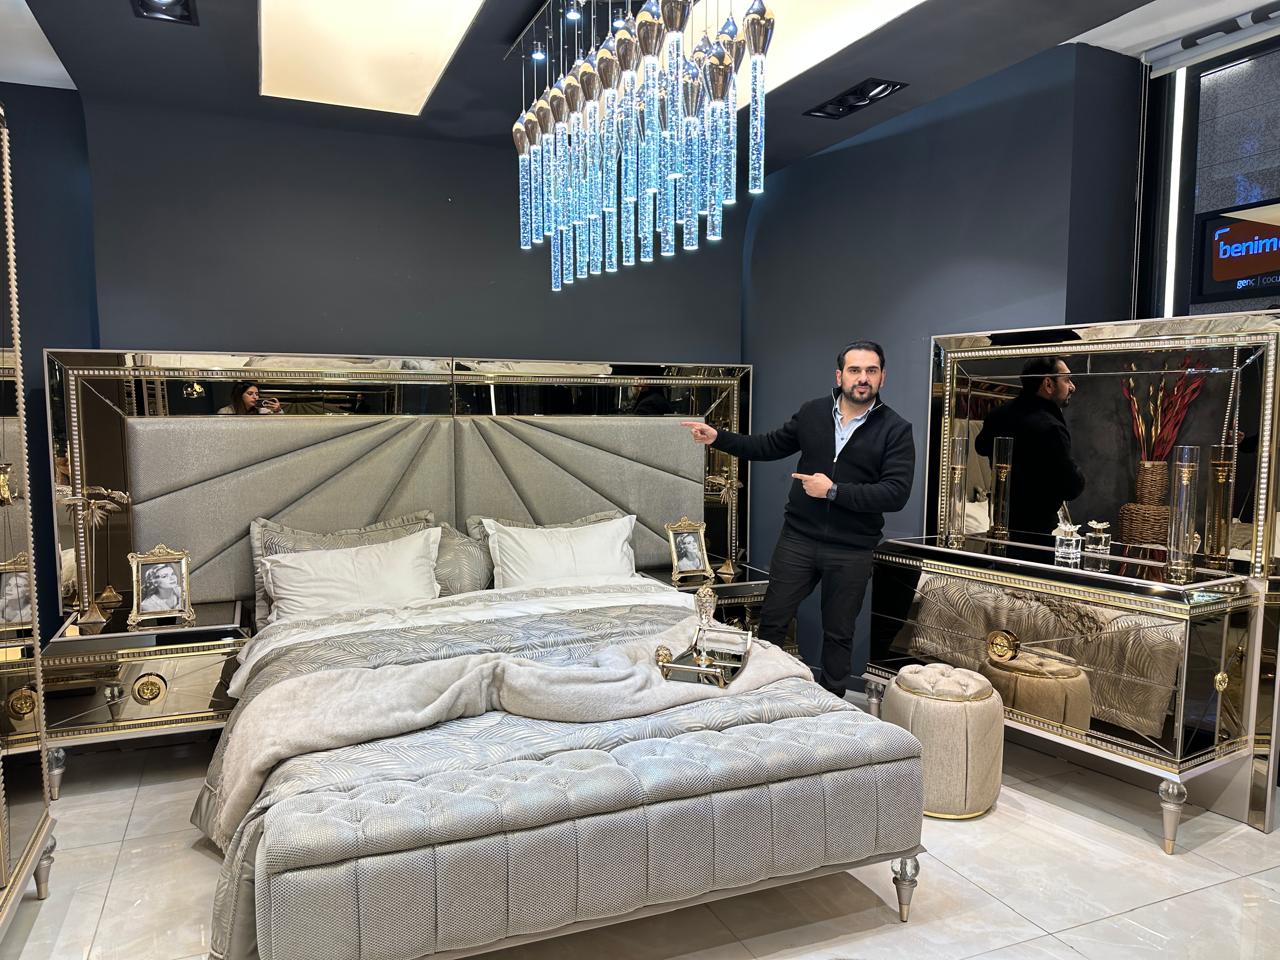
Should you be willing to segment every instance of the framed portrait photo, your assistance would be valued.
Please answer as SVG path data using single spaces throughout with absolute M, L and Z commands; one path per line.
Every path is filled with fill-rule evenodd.
M 679 522 L 665 524 L 671 551 L 672 563 L 672 579 L 676 582 L 689 578 L 711 578 L 713 574 L 705 543 L 705 523 L 692 521 L 683 516 Z
M 0 564 L 0 636 L 9 637 L 31 631 L 35 625 L 32 605 L 31 572 L 26 552 Z
M 127 621 L 130 629 L 152 620 L 178 619 L 183 624 L 194 624 L 195 618 L 190 599 L 189 582 L 189 555 L 187 551 L 175 551 L 162 544 L 147 553 L 131 553 L 127 556 L 131 564 L 133 596 L 131 612 Z

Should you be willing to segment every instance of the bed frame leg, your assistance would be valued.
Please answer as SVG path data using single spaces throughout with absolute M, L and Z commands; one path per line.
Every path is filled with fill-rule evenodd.
M 900 922 L 908 922 L 913 893 L 917 885 L 917 879 L 919 872 L 919 860 L 913 856 L 892 861 L 893 882 L 896 889 L 899 908 Z

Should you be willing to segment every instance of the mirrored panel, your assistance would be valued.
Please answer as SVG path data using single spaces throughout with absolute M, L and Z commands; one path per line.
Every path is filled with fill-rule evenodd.
M 1090 551 L 1166 564 L 1186 579 L 1194 568 L 1230 569 L 1234 563 L 1258 573 L 1279 553 L 1268 456 L 1271 446 L 1276 317 L 1252 314 L 1114 325 L 935 338 L 929 481 L 936 508 L 926 527 L 954 543 L 969 535 L 1054 547 L 1057 535 L 1068 535 L 1064 547 L 1087 557 Z
M 318 422 L 342 418 L 587 417 L 705 418 L 720 428 L 741 431 L 749 423 L 750 367 L 740 366 L 589 363 L 577 361 L 224 354 L 170 354 L 115 351 L 48 351 L 46 355 L 50 432 L 63 612 L 90 613 L 99 624 L 131 601 L 132 575 L 128 554 L 157 546 L 132 543 L 134 501 L 144 487 L 150 499 L 166 494 L 163 476 L 130 475 L 130 436 L 140 421 L 197 417 L 273 416 L 295 418 L 301 432 L 334 433 Z M 708 452 L 704 488 L 708 546 L 717 564 L 746 554 L 746 471 L 718 450 Z

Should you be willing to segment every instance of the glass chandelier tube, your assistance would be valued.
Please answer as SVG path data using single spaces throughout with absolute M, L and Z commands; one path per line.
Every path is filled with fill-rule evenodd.
M 638 195 L 637 174 L 639 147 L 639 129 L 637 119 L 635 92 L 637 77 L 633 71 L 623 72 L 619 97 L 619 115 L 621 130 L 621 196 L 624 201 L 634 201 Z
M 550 252 L 551 288 L 552 292 L 559 292 L 562 288 L 562 278 L 561 247 L 562 233 L 557 229 L 553 229 L 550 234 Z
M 519 229 L 520 249 L 525 250 L 532 249 L 532 199 L 531 176 L 531 159 L 528 152 L 522 152 L 518 157 L 519 202 L 520 206 L 519 219 Z
M 618 267 L 618 164 L 616 107 L 617 101 L 616 89 L 605 89 L 602 98 L 602 151 L 601 164 L 603 251 L 603 269 L 609 273 L 616 272 Z
M 685 121 L 684 149 L 686 161 L 686 174 L 679 182 L 683 204 L 683 246 L 685 250 L 698 250 L 700 233 L 699 207 L 702 194 L 702 177 L 701 122 L 698 116 L 686 116 Z
M 654 208 L 657 194 L 644 191 L 638 199 L 638 231 L 641 262 L 652 262 L 654 255 Z
M 624 266 L 633 266 L 636 262 L 637 203 L 636 199 L 632 198 L 622 201 L 620 230 L 622 253 L 622 261 Z
M 699 133 L 701 142 L 702 157 L 701 162 L 701 188 L 699 196 L 699 214 L 706 217 L 709 213 L 713 182 L 712 172 L 714 168 L 713 159 L 711 128 L 711 112 L 709 102 L 704 105 L 701 117 L 701 129 Z
M 668 112 L 667 130 L 672 134 L 672 151 L 667 175 L 675 180 L 684 176 L 683 140 L 684 120 L 684 105 L 681 87 L 682 83 L 681 78 L 684 61 L 683 48 L 683 35 L 679 32 L 668 32 L 666 39 L 666 69 L 664 74 Z
M 736 73 L 730 81 L 726 112 L 727 160 L 724 173 L 726 178 L 724 201 L 725 205 L 735 205 L 737 200 L 737 159 L 738 155 L 737 116 L 737 92 Z
M 542 187 L 543 182 L 542 169 L 542 149 L 540 145 L 534 143 L 530 148 L 531 194 L 532 238 L 534 244 L 540 244 L 544 241 Z
M 544 140 L 543 157 L 541 168 L 543 213 L 542 222 L 544 235 L 550 238 L 556 231 L 556 165 L 555 142 L 553 137 L 548 137 Z
M 587 205 L 587 216 L 590 246 L 590 273 L 597 276 L 603 272 L 603 236 L 601 220 L 602 204 L 601 163 L 601 140 L 599 120 L 599 103 L 589 99 L 584 110 L 584 123 L 586 130 L 586 175 L 588 188 Z
M 713 241 L 722 239 L 724 188 L 726 180 L 724 172 L 726 162 L 727 138 L 725 119 L 726 111 L 725 103 L 717 98 L 712 98 L 708 104 L 710 139 L 709 147 L 710 157 L 707 227 L 707 240 Z
M 659 104 L 660 71 L 658 57 L 646 56 L 643 60 L 643 80 L 642 89 L 644 124 L 641 149 L 641 191 L 655 195 L 659 189 L 661 138 Z
M 763 193 L 764 187 L 765 119 L 765 57 L 761 54 L 756 54 L 750 57 L 751 83 L 750 116 L 749 121 L 750 132 L 748 160 L 748 191 L 753 194 Z
M 662 189 L 658 196 L 661 207 L 660 221 L 662 226 L 661 235 L 661 253 L 665 256 L 673 256 L 676 252 L 676 188 L 678 181 L 670 178 L 664 178 L 662 182 Z

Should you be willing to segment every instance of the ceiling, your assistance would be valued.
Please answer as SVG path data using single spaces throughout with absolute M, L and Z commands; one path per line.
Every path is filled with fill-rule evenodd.
M 41 27 L 84 98 L 128 101 L 275 121 L 315 124 L 351 130 L 442 139 L 510 147 L 510 122 L 520 106 L 521 76 L 517 57 L 503 62 L 505 52 L 540 5 L 536 0 L 487 0 L 419 117 L 259 97 L 258 0 L 197 0 L 200 26 L 194 27 L 137 19 L 128 0 L 27 0 Z M 1060 0 L 928 0 L 769 92 L 769 167 L 775 169 L 831 146 L 893 116 L 917 107 L 1142 6 L 1139 0 L 1091 0 L 1087 3 L 1064 3 Z M 804 117 L 803 112 L 871 76 L 908 82 L 909 87 L 870 108 L 836 121 Z M 786 28 L 788 4 L 840 3 L 841 0 L 772 0 L 780 34 Z M 3 8 L 21 0 L 0 0 Z
M 25 0 L 0 0 L 0 82 L 70 89 L 74 84 L 46 38 Z
M 1230 19 L 1261 5 L 1262 0 L 1154 0 L 1119 18 L 1076 37 L 1077 41 L 1101 47 L 1135 57 L 1150 49 L 1199 29 L 1205 25 Z

